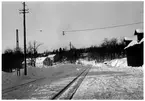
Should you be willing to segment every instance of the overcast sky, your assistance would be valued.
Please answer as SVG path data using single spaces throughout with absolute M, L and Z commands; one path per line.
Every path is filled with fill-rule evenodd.
M 94 30 L 90 31 L 74 32 L 66 32 L 65 36 L 62 35 L 62 31 L 65 30 L 69 31 L 70 30 L 77 30 L 97 28 L 112 26 L 117 25 L 127 24 L 139 22 L 143 22 L 143 2 L 104 2 L 95 1 L 91 2 L 26 2 L 26 8 L 29 8 L 29 12 L 26 17 L 26 23 L 27 44 L 29 41 L 33 41 L 35 40 L 40 43 L 43 43 L 43 45 L 39 47 L 39 52 L 42 52 L 46 50 L 52 51 L 50 50 L 55 49 L 62 47 L 68 47 L 70 40 L 76 48 L 87 47 L 93 45 L 98 45 L 102 42 L 104 38 L 111 38 L 115 37 L 117 38 L 121 38 L 125 36 L 132 36 L 134 32 L 135 29 L 139 28 L 143 28 L 143 23 L 129 26 L 119 27 L 107 29 Z M 2 49 L 3 51 L 8 48 L 12 48 L 16 47 L 16 29 L 19 29 L 19 37 L 20 45 L 23 49 L 23 18 L 22 14 L 19 14 L 19 9 L 23 8 L 22 7 L 22 2 L 3 2 L 2 5 Z

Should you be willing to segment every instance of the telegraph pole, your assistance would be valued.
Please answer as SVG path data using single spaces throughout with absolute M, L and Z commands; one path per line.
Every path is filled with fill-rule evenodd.
M 24 75 L 27 75 L 27 69 L 26 56 L 26 24 L 25 19 L 26 21 L 25 13 L 28 13 L 28 9 L 25 8 L 26 4 L 25 6 L 25 2 L 23 2 L 23 9 L 19 11 L 22 11 L 20 13 L 24 14 L 23 15 L 23 21 L 24 35 L 24 65 L 25 63 L 24 68 Z
M 18 33 L 18 29 L 16 29 L 16 51 L 20 50 L 19 49 L 19 38 Z
M 69 43 L 70 49 L 71 51 L 72 46 L 71 42 Z M 62 35 L 65 35 L 65 31 L 62 31 Z
M 70 41 L 70 45 L 69 43 L 70 47 L 70 51 L 72 47 L 71 42 Z

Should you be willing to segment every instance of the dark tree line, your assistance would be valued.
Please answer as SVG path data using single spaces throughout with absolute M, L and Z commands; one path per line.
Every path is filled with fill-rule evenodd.
M 21 69 L 22 68 L 22 64 L 24 56 L 22 51 L 19 49 L 20 50 L 13 49 L 15 50 L 10 49 L 6 49 L 8 50 L 5 50 L 4 54 L 2 54 L 2 71 L 11 72 L 12 72 L 12 69 L 16 69 L 17 68 Z
M 109 40 L 107 39 L 105 39 L 103 43 L 99 46 L 98 47 L 96 46 L 88 48 L 88 51 L 86 52 L 90 52 L 91 56 L 89 57 L 95 59 L 98 61 L 110 60 L 113 59 L 118 58 L 125 57 L 125 52 L 124 50 L 125 44 L 123 40 L 120 41 L 122 42 L 117 42 L 119 41 L 115 38 L 113 38 Z
M 109 40 L 106 38 L 105 38 L 102 44 L 98 46 L 93 46 L 86 48 L 82 48 L 78 49 L 74 48 L 70 50 L 65 50 L 60 48 L 60 49 L 53 52 L 54 53 L 56 54 L 56 58 L 55 60 L 56 62 L 59 61 L 61 62 L 65 60 L 72 62 L 73 62 L 80 58 L 84 58 L 83 53 L 87 53 L 87 58 L 89 58 L 89 60 L 93 59 L 94 61 L 94 59 L 99 62 L 106 60 L 112 60 L 110 59 L 125 57 L 125 53 L 124 49 L 125 45 L 124 40 L 120 40 L 120 42 L 117 42 L 119 41 L 115 38 L 113 38 Z
M 68 61 L 73 62 L 78 59 L 79 59 L 80 55 L 78 51 L 79 50 L 74 48 L 70 50 L 63 50 L 60 48 L 58 52 L 54 54 L 56 54 L 54 61 L 55 62 L 60 61 L 58 62 Z
M 19 48 L 15 48 L 17 49 L 6 49 L 5 51 L 2 55 L 2 71 L 11 72 L 12 72 L 13 69 L 19 69 L 23 68 L 22 62 L 24 61 L 24 57 L 23 50 Z M 40 45 L 41 47 L 42 43 L 39 43 L 35 41 L 32 42 L 29 42 L 27 46 L 27 50 L 26 55 L 27 58 L 31 59 L 30 65 L 35 66 L 36 58 L 42 54 L 38 54 L 38 49 Z

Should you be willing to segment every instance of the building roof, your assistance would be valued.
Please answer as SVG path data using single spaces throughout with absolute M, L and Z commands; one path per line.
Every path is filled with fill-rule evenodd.
M 126 49 L 139 43 L 135 40 L 133 40 L 123 49 Z
M 57 54 L 50 54 L 52 55 L 48 55 L 47 57 L 52 58 Z
M 36 63 L 40 63 L 44 61 L 46 58 L 50 58 L 50 59 L 54 57 L 56 55 L 54 54 L 50 55 L 49 55 L 45 57 L 40 57 L 36 58 Z
M 36 58 L 36 63 L 40 63 L 44 61 L 47 57 L 40 57 Z
M 133 36 L 131 37 L 125 37 L 124 40 L 128 41 L 132 41 L 123 49 L 126 49 L 137 44 L 141 44 L 144 40 L 144 38 L 141 39 L 139 43 L 137 40 L 137 36 Z M 134 35 L 137 35 L 141 33 L 142 34 L 143 34 L 143 30 L 141 29 L 136 29 Z
M 137 36 L 132 36 L 128 37 L 124 37 L 124 40 L 127 41 L 137 40 Z
M 142 33 L 143 35 L 143 29 L 136 29 L 134 35 L 136 35 Z
M 144 43 L 144 38 L 143 37 L 139 43 L 140 45 L 143 41 Z

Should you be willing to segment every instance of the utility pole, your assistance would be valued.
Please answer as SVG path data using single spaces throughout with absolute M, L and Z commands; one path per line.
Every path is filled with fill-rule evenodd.
M 16 29 L 16 51 L 20 50 L 19 49 L 19 38 L 18 33 L 18 29 Z
M 72 46 L 71 42 L 69 43 L 70 49 L 71 51 Z M 62 35 L 65 35 L 65 31 L 62 31 Z
M 64 30 L 62 34 L 65 35 L 65 34 Z
M 28 12 L 29 9 L 25 9 L 25 5 L 26 7 L 25 2 L 23 2 L 23 9 L 19 11 L 22 11 L 20 13 L 24 14 L 23 15 L 23 21 L 24 35 L 24 65 L 25 63 L 24 68 L 24 75 L 27 75 L 27 69 L 26 56 L 26 24 L 25 19 L 26 21 L 25 13 L 29 13 Z
M 70 47 L 70 51 L 72 47 L 71 42 L 70 41 L 70 45 L 69 43 Z

